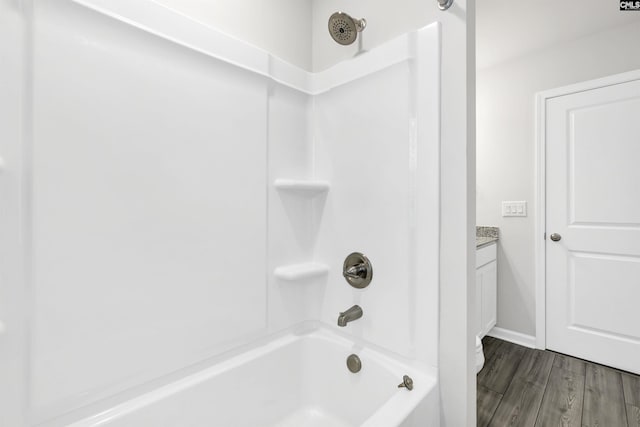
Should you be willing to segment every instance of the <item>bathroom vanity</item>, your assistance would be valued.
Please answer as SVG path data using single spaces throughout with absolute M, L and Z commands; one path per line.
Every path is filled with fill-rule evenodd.
M 497 227 L 477 227 L 476 244 L 476 335 L 482 338 L 496 325 L 497 313 L 497 253 L 498 231 Z

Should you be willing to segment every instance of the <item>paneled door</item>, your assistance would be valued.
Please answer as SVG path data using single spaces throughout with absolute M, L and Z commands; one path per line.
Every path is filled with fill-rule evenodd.
M 606 85 L 546 99 L 546 344 L 549 349 L 640 374 L 640 79 Z

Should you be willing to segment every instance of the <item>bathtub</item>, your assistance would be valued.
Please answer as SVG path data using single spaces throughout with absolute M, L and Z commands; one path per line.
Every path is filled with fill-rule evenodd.
M 438 396 L 435 376 L 422 369 L 411 367 L 373 349 L 357 345 L 348 339 L 323 328 L 302 334 L 291 333 L 194 374 L 135 398 L 85 420 L 74 423 L 72 427 L 106 426 L 113 427 L 263 427 L 333 427 L 361 426 L 372 427 L 426 427 L 438 425 Z M 355 352 L 363 362 L 361 371 L 354 374 L 347 369 L 346 357 Z M 413 379 L 414 387 L 412 391 L 397 386 L 407 374 Z

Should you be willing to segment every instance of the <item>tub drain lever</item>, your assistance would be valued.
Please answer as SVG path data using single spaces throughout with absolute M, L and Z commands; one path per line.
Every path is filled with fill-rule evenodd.
M 410 391 L 413 390 L 413 382 L 412 378 L 407 375 L 404 375 L 403 378 L 403 382 L 397 386 L 399 387 L 397 388 L 406 388 Z

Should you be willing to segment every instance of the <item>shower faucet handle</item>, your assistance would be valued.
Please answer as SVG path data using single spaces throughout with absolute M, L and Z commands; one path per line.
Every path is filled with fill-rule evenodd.
M 343 265 L 343 276 L 350 285 L 358 289 L 362 289 L 368 286 L 372 279 L 373 272 L 371 263 L 367 257 L 361 253 L 355 252 L 347 256 Z
M 366 276 L 367 272 L 367 267 L 364 263 L 360 263 L 358 264 L 350 267 L 345 270 L 343 274 L 346 277 L 354 278 L 354 279 L 367 277 Z

